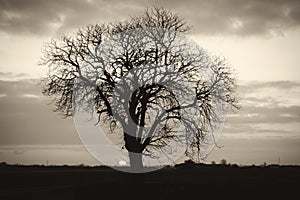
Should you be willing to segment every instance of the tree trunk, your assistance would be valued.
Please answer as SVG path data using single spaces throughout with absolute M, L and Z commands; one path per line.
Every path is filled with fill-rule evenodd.
M 139 153 L 129 152 L 129 156 L 131 169 L 133 173 L 143 173 L 143 166 L 142 157 L 142 153 Z
M 129 176 L 131 176 L 130 183 L 134 185 L 135 186 L 140 186 L 144 184 L 145 182 L 145 181 L 142 159 L 142 153 L 139 153 L 129 152 L 129 156 L 131 169 L 132 174 Z
M 132 174 L 133 173 L 142 173 L 143 171 L 142 154 L 143 150 L 143 146 L 141 145 L 139 140 L 129 134 L 128 135 L 125 131 L 124 134 L 125 147 L 128 151 L 129 153 L 129 157 L 131 169 Z

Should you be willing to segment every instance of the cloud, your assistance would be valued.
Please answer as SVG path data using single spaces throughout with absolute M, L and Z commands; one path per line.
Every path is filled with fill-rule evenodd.
M 242 82 L 240 86 L 242 88 L 243 92 L 251 92 L 255 90 L 258 90 L 264 88 L 274 88 L 283 90 L 295 88 L 300 87 L 300 82 L 290 81 L 270 81 L 266 82 L 258 81 L 244 81 L 246 82 Z
M 300 124 L 300 106 L 279 106 L 271 108 L 270 107 L 248 106 L 244 106 L 239 112 L 239 114 L 233 115 L 229 115 L 228 118 L 229 119 L 231 123 L 256 123 L 254 124 L 261 123 L 284 123 L 299 122 Z
M 136 6 L 137 2 L 130 3 L 121 1 L 110 3 L 106 1 L 95 1 L 73 0 L 53 0 L 49 1 L 45 0 L 26 0 L 22 1 L 14 0 L 0 0 L 0 29 L 4 32 L 18 34 L 22 34 L 26 33 L 33 34 L 47 34 L 52 31 L 63 30 L 70 28 L 77 28 L 92 23 L 101 22 L 109 20 L 120 19 L 124 14 L 129 15 L 129 10 Z
M 239 90 L 240 100 L 242 105 L 242 109 L 235 113 L 230 113 L 227 117 L 227 121 L 224 130 L 223 129 L 224 135 L 228 135 L 231 137 L 241 137 L 248 138 L 246 137 L 263 138 L 269 137 L 276 138 L 288 138 L 299 139 L 300 137 L 299 131 L 300 123 L 300 82 L 285 81 L 269 82 L 248 81 L 241 84 Z
M 38 95 L 32 94 L 24 94 L 22 95 L 24 98 L 35 99 L 39 99 L 42 98 Z
M 34 79 L 22 79 L 20 80 L 0 80 L 0 93 L 5 94 L 8 96 L 13 97 L 18 97 L 16 96 L 23 97 L 24 97 L 25 94 L 30 94 L 40 96 L 41 94 L 41 89 L 39 85 L 38 84 L 38 80 Z
M 185 13 L 192 21 L 199 33 L 214 34 L 223 35 L 223 34 L 246 35 L 268 34 L 273 33 L 283 33 L 288 28 L 299 26 L 300 20 L 299 12 L 300 10 L 300 2 L 292 0 L 283 1 L 277 0 L 267 0 L 263 1 L 257 0 L 248 0 L 244 1 L 234 0 L 226 0 L 222 1 L 216 0 L 205 0 L 203 1 L 188 1 L 186 6 Z M 174 1 L 170 1 L 170 3 Z
M 21 155 L 25 153 L 25 151 L 23 150 L 14 150 L 13 153 L 17 155 Z
M 42 95 L 40 85 L 37 84 L 38 80 L 25 80 L 10 81 L 0 81 L 0 94 L 6 94 L 6 96 L 0 99 L 0 122 L 1 126 L 0 137 L 0 144 L 56 144 L 80 144 L 80 142 L 72 119 L 63 119 L 56 113 L 52 112 L 52 105 L 49 105 L 50 101 L 49 98 Z
M 80 144 L 72 118 L 62 120 L 58 114 L 52 111 L 49 98 L 42 95 L 40 85 L 37 84 L 38 80 L 28 79 L 21 79 L 23 80 L 7 81 L 0 80 L 0 94 L 3 94 L 0 100 L 0 121 L 1 127 L 0 138 L 0 144 Z M 230 113 L 227 117 L 223 134 L 232 137 L 252 137 L 265 138 L 269 137 L 296 138 L 300 138 L 299 132 L 300 122 L 300 104 L 298 99 L 300 84 L 296 82 L 245 82 L 240 87 L 239 92 L 241 97 L 242 109 L 235 113 Z M 285 99 L 291 99 L 288 103 Z
M 143 10 L 146 6 L 161 5 L 178 13 L 193 25 L 195 33 L 204 34 L 220 34 L 251 35 L 277 33 L 283 33 L 286 29 L 298 27 L 300 23 L 300 1 L 288 0 L 284 1 L 278 0 L 267 0 L 263 1 L 257 0 L 248 0 L 244 1 L 234 0 L 204 0 L 200 1 L 192 0 L 181 1 L 177 0 L 166 0 L 162 2 L 154 0 L 146 1 L 132 0 L 128 1 L 114 0 L 110 1 L 106 0 L 93 1 L 75 0 L 54 0 L 50 1 L 44 0 L 25 0 L 21 1 L 13 0 L 0 0 L 0 30 L 4 32 L 18 34 L 30 33 L 31 34 L 47 34 L 52 31 L 72 29 L 92 23 L 99 22 L 125 19 Z
M 258 82 L 248 81 L 242 83 L 239 88 L 239 96 L 242 107 L 237 113 L 232 113 L 227 116 L 229 123 L 236 124 L 262 124 L 266 123 L 273 124 L 279 123 L 283 124 L 296 123 L 300 123 L 300 83 L 291 81 L 263 82 Z
M 24 73 L 20 73 L 4 72 L 0 72 L 0 80 L 17 80 L 24 79 L 28 79 L 29 75 L 30 74 Z
M 298 131 L 299 127 L 299 122 L 283 123 L 277 122 L 279 123 L 273 123 L 275 122 L 269 123 L 246 123 L 248 122 L 242 123 L 236 123 L 229 120 L 228 120 L 225 125 L 222 133 L 222 137 L 231 138 L 257 139 L 287 139 L 300 140 L 300 136 Z
M 63 119 L 51 110 L 48 97 L 41 95 L 41 86 L 37 84 L 38 80 L 28 79 L 11 81 L 0 81 L 0 94 L 4 94 L 7 96 L 0 98 L 0 122 L 1 126 L 0 137 L 0 159 L 9 163 L 23 163 L 27 164 L 38 163 L 46 163 L 49 159 L 49 164 L 78 163 L 88 163 L 93 164 L 98 162 L 90 156 L 84 149 L 78 136 L 72 119 Z M 299 162 L 298 158 L 300 135 L 299 136 L 300 118 L 300 104 L 296 105 L 285 104 L 279 96 L 286 95 L 287 98 L 294 99 L 298 98 L 294 91 L 299 90 L 299 83 L 295 82 L 246 82 L 241 85 L 239 92 L 243 98 L 244 106 L 238 113 L 231 113 L 228 117 L 221 138 L 218 144 L 225 147 L 220 149 L 220 159 L 226 157 L 227 160 L 234 161 L 241 163 L 250 163 L 267 161 L 272 157 L 278 158 L 279 154 L 284 162 Z M 259 106 L 266 100 L 262 94 L 266 91 L 272 91 L 264 95 L 274 98 L 270 102 L 278 102 L 272 106 Z M 39 100 L 34 102 L 32 98 L 24 97 L 25 94 L 33 97 L 38 96 Z M 219 150 L 216 148 L 210 157 L 215 160 L 214 153 Z M 249 104 L 246 101 L 249 96 L 253 103 Z M 284 93 L 277 93 L 283 89 Z M 260 158 L 263 154 L 264 158 Z
M 279 155 L 283 163 L 300 163 L 298 154 L 300 138 L 299 132 L 300 122 L 300 104 L 296 105 L 286 104 L 280 96 L 284 95 L 288 98 L 297 100 L 298 97 L 295 91 L 299 91 L 299 83 L 287 81 L 289 82 L 246 82 L 241 85 L 239 91 L 242 97 L 243 107 L 240 111 L 229 115 L 220 140 L 218 144 L 224 148 L 220 149 L 216 148 L 208 159 L 219 160 L 225 157 L 229 162 L 246 163 L 252 164 L 258 162 L 262 163 L 266 161 L 271 164 L 273 157 L 276 163 Z M 0 94 L 5 94 L 5 97 L 0 98 L 0 122 L 1 126 L 0 137 L 0 160 L 10 163 L 17 163 L 30 164 L 34 163 L 51 164 L 77 164 L 81 163 L 90 164 L 98 164 L 98 162 L 89 155 L 82 145 L 77 135 L 73 120 L 71 119 L 63 119 L 51 110 L 48 97 L 41 95 L 41 86 L 37 84 L 38 80 L 26 79 L 11 81 L 0 81 Z M 273 97 L 267 106 L 260 106 L 264 101 L 268 101 L 265 96 Z M 25 98 L 24 95 L 35 96 L 39 96 L 39 101 L 33 101 L 32 98 Z M 218 157 L 214 154 L 219 151 Z M 270 102 L 276 102 L 273 106 Z M 252 103 L 247 103 L 247 101 L 252 101 Z
M 241 102 L 244 107 L 250 106 L 254 107 L 258 107 L 262 109 L 267 108 L 281 107 L 298 106 L 300 105 L 300 82 L 292 81 L 284 81 L 262 82 L 257 82 L 247 81 L 240 84 L 239 89 L 240 94 Z
M 21 1 L 13 0 L 11 1 L 1 0 L 0 3 L 1 10 L 0 15 L 0 27 L 4 32 L 15 33 L 26 33 L 43 34 L 50 30 L 48 29 L 54 28 L 63 22 L 64 18 L 64 13 L 67 13 L 67 10 L 74 10 L 75 7 L 82 7 L 84 11 L 84 2 L 81 6 L 79 1 L 74 1 L 74 4 L 70 1 L 61 1 L 61 5 L 59 1 L 47 1 L 29 0 Z

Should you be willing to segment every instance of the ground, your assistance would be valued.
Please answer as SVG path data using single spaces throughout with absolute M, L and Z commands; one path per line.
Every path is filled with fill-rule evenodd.
M 117 171 L 108 167 L 60 166 L 32 166 L 4 165 L 0 166 L 0 199 L 90 199 L 177 199 L 187 199 L 198 197 L 197 199 L 204 197 L 216 197 L 224 199 L 235 196 L 241 199 L 254 198 L 280 198 L 285 199 L 299 196 L 300 180 L 300 166 L 279 166 L 275 165 L 263 167 L 259 166 L 240 167 L 235 165 L 200 165 L 187 163 L 173 167 L 166 167 L 160 170 L 143 174 L 131 174 Z

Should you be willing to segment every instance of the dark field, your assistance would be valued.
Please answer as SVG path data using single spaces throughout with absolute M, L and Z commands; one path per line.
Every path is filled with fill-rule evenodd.
M 142 174 L 132 174 L 120 172 L 107 167 L 82 167 L 60 166 L 20 166 L 6 165 L 0 166 L 0 199 L 90 199 L 187 199 L 215 198 L 229 199 L 234 196 L 240 199 L 256 198 L 261 198 L 265 199 L 276 198 L 287 199 L 292 197 L 296 199 L 300 199 L 300 167 L 296 166 L 291 166 L 243 167 L 224 165 L 204 165 L 186 164 L 173 167 L 167 167 L 158 171 Z

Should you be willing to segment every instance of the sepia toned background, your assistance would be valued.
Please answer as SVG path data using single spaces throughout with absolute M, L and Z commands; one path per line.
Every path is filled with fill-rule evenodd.
M 127 19 L 132 15 L 138 15 L 148 6 L 162 6 L 176 12 L 192 26 L 189 36 L 213 54 L 226 58 L 231 65 L 236 69 L 239 86 L 238 94 L 242 107 L 240 111 L 228 114 L 226 123 L 221 138 L 218 143 L 221 148 L 215 148 L 204 162 L 219 161 L 224 158 L 229 162 L 243 165 L 268 163 L 283 164 L 300 164 L 299 154 L 300 150 L 300 67 L 299 63 L 300 41 L 300 2 L 292 0 L 268 0 L 264 1 L 254 0 L 240 1 L 236 0 L 174 1 L 169 0 L 161 1 L 139 1 L 101 0 L 97 1 L 71 0 L 50 1 L 26 0 L 22 1 L 10 0 L 0 0 L 0 155 L 0 162 L 27 164 L 85 164 L 94 165 L 101 164 L 89 155 L 80 142 L 72 119 L 63 119 L 56 113 L 52 112 L 49 98 L 42 95 L 38 79 L 43 76 L 45 71 L 37 63 L 40 57 L 43 44 L 53 38 L 65 33 L 72 33 L 80 27 L 90 24 L 107 22 Z

